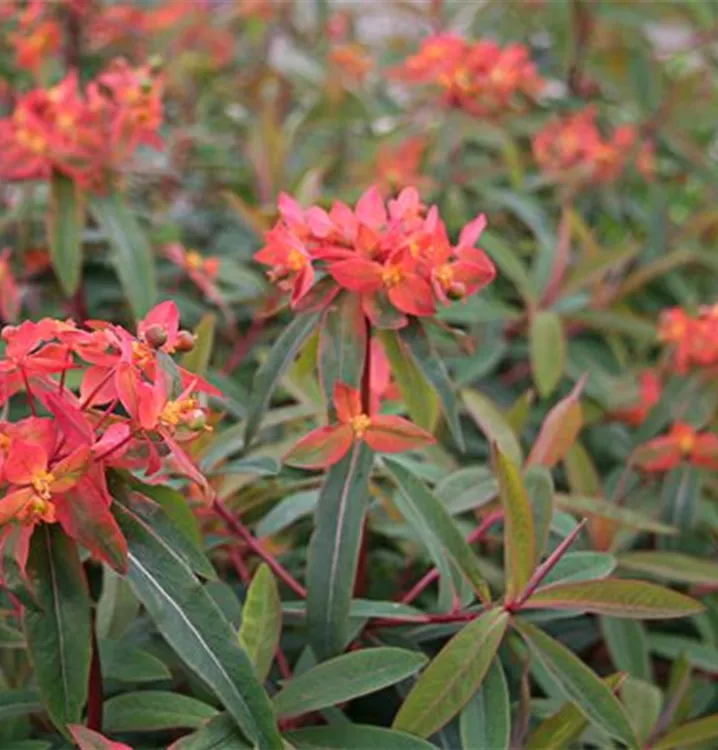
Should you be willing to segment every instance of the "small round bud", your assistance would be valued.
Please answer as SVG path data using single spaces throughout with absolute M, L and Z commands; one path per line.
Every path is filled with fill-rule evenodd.
M 452 300 L 459 300 L 463 299 L 466 295 L 466 287 L 463 283 L 459 282 L 453 282 L 447 291 L 447 297 Z
M 175 350 L 179 352 L 189 352 L 195 347 L 195 336 L 190 332 L 186 330 L 180 330 L 178 333 L 175 345 Z
M 17 327 L 9 325 L 2 328 L 1 336 L 4 342 L 9 342 L 10 340 L 17 331 Z
M 152 324 L 144 331 L 144 338 L 148 345 L 154 349 L 160 349 L 166 342 L 168 337 L 168 333 L 165 326 L 158 324 Z
M 191 411 L 185 416 L 184 424 L 189 430 L 196 431 L 200 431 L 207 428 L 207 416 L 204 410 L 198 408 Z

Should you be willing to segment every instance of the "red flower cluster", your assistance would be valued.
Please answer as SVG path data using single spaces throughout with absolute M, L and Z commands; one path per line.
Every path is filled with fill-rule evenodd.
M 624 170 L 630 158 L 634 155 L 636 166 L 643 175 L 650 176 L 653 172 L 653 149 L 650 143 L 639 144 L 636 128 L 627 124 L 617 127 L 610 138 L 604 138 L 596 122 L 597 113 L 595 107 L 589 106 L 583 110 L 549 124 L 533 138 L 533 153 L 540 167 L 555 178 L 575 182 L 609 183 L 617 179 Z
M 518 96 L 534 97 L 541 92 L 544 82 L 524 45 L 512 44 L 502 47 L 492 40 L 483 40 L 472 43 L 455 34 L 442 34 L 424 40 L 418 53 L 408 58 L 396 74 L 410 83 L 434 85 L 444 90 L 447 104 L 459 107 L 479 116 L 494 114 L 508 109 L 516 104 Z
M 654 370 L 646 370 L 638 376 L 639 388 L 638 400 L 633 404 L 615 410 L 611 415 L 615 419 L 620 421 L 632 427 L 638 427 L 644 422 L 650 412 L 660 399 L 662 387 L 660 378 Z
M 345 204 L 336 201 L 329 212 L 315 206 L 305 211 L 289 196 L 282 194 L 279 205 L 280 220 L 266 236 L 266 245 L 255 256 L 256 261 L 273 267 L 268 277 L 283 290 L 291 293 L 292 305 L 296 306 L 313 286 L 319 271 L 335 281 L 324 299 L 330 299 L 342 288 L 360 295 L 364 314 L 374 326 L 381 328 L 400 328 L 407 324 L 407 316 L 429 316 L 435 314 L 437 301 L 446 304 L 474 293 L 493 280 L 496 269 L 488 257 L 474 246 L 486 224 L 482 214 L 464 228 L 455 247 L 450 243 L 446 229 L 434 205 L 427 210 L 415 188 L 405 188 L 396 199 L 384 204 L 377 187 L 372 187 L 363 194 L 353 210 Z
M 668 434 L 649 441 L 637 449 L 635 456 L 636 465 L 648 472 L 664 472 L 676 468 L 685 461 L 692 465 L 714 470 L 718 469 L 718 436 L 711 433 L 697 433 L 695 429 L 689 425 L 679 422 L 674 424 Z
M 659 322 L 659 339 L 671 347 L 673 365 L 678 373 L 684 374 L 692 367 L 704 367 L 718 364 L 718 304 L 701 308 L 697 316 L 691 316 L 680 308 L 672 308 L 662 311 Z
M 209 498 L 210 489 L 182 446 L 206 429 L 206 412 L 197 399 L 200 393 L 219 395 L 211 385 L 167 359 L 167 355 L 192 348 L 193 335 L 180 329 L 178 310 L 172 301 L 156 306 L 138 326 L 137 336 L 116 325 L 90 320 L 83 329 L 73 323 L 47 319 L 4 328 L 1 334 L 7 348 L 0 362 L 0 405 L 24 392 L 31 415 L 17 422 L 0 421 L 0 486 L 4 487 L 0 507 L 0 544 L 21 537 L 20 557 L 23 564 L 29 538 L 35 524 L 59 522 L 67 533 L 97 555 L 113 564 L 106 551 L 108 538 L 122 538 L 108 509 L 112 501 L 106 482 L 106 469 L 115 468 L 142 471 L 151 481 L 170 470 L 199 485 Z M 67 373 L 80 370 L 78 393 L 67 386 Z
M 48 179 L 54 169 L 67 175 L 85 187 L 101 188 L 109 171 L 115 170 L 132 155 L 140 143 L 161 149 L 162 142 L 158 134 L 162 119 L 162 81 L 148 66 L 133 70 L 125 60 L 116 60 L 88 86 L 85 94 L 81 93 L 76 72 L 68 74 L 58 85 L 48 89 L 36 89 L 18 99 L 12 116 L 0 120 L 0 177 L 9 180 Z
M 340 382 L 334 389 L 334 403 L 338 420 L 337 424 L 317 428 L 305 436 L 285 455 L 284 462 L 297 467 L 312 469 L 325 468 L 341 460 L 356 441 L 363 441 L 376 452 L 397 453 L 432 444 L 436 440 L 425 430 L 398 416 L 377 414 L 369 415 L 363 411 L 359 392 Z

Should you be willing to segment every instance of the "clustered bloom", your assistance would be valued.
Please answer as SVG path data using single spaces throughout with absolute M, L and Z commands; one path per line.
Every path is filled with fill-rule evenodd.
M 573 182 L 604 184 L 612 182 L 620 176 L 631 158 L 635 159 L 636 166 L 643 175 L 650 176 L 653 172 L 653 146 L 648 142 L 640 144 L 636 127 L 629 125 L 618 126 L 609 138 L 603 136 L 596 122 L 597 113 L 595 107 L 589 106 L 581 111 L 550 123 L 533 138 L 533 154 L 540 167 L 554 178 Z
M 123 539 L 109 511 L 111 500 L 105 472 L 110 468 L 141 472 L 151 482 L 171 472 L 184 477 L 199 487 L 207 500 L 212 492 L 187 453 L 187 444 L 207 428 L 207 414 L 200 402 L 200 394 L 219 394 L 211 385 L 167 359 L 174 353 L 188 350 L 195 344 L 193 335 L 179 328 L 179 313 L 173 301 L 159 304 L 140 322 L 135 336 L 119 325 L 89 320 L 83 329 L 70 322 L 46 318 L 36 322 L 27 321 L 1 330 L 6 352 L 0 360 L 0 406 L 24 394 L 30 415 L 18 421 L 0 420 L 0 546 L 19 536 L 23 543 L 18 548 L 23 565 L 31 532 L 38 523 L 60 523 L 66 533 L 112 565 L 115 561 L 107 553 L 107 538 Z M 80 373 L 77 392 L 67 385 L 68 372 Z
M 159 149 L 163 144 L 158 132 L 162 119 L 162 81 L 149 66 L 133 68 L 124 60 L 118 59 L 89 84 L 84 94 L 80 89 L 77 72 L 70 72 L 56 87 L 36 89 L 20 97 L 11 116 L 0 120 L 0 177 L 9 180 L 48 179 L 54 170 L 69 176 L 83 186 L 97 188 L 103 185 L 108 171 L 117 170 L 134 152 L 141 143 Z
M 639 390 L 637 400 L 633 403 L 614 410 L 611 415 L 615 419 L 620 421 L 632 427 L 639 427 L 646 419 L 648 415 L 660 399 L 662 387 L 661 380 L 657 372 L 653 370 L 646 370 L 639 374 L 638 381 Z
M 659 322 L 659 339 L 671 348 L 672 363 L 677 373 L 684 374 L 692 367 L 704 367 L 718 364 L 718 304 L 700 308 L 698 315 L 692 316 L 680 308 L 672 308 L 662 311 Z
M 343 383 L 338 383 L 335 387 L 333 397 L 338 423 L 315 429 L 299 441 L 284 457 L 284 463 L 307 469 L 325 468 L 341 460 L 356 441 L 363 441 L 375 452 L 396 453 L 426 446 L 435 442 L 433 436 L 425 430 L 398 416 L 369 413 L 363 411 L 359 392 Z
M 714 470 L 718 469 L 718 435 L 710 433 L 698 433 L 692 426 L 678 421 L 671 428 L 668 434 L 653 439 L 638 448 L 635 455 L 635 462 L 642 470 L 649 472 L 665 472 L 676 468 L 684 462 L 694 466 L 706 468 Z
M 316 206 L 304 211 L 289 195 L 281 194 L 279 205 L 280 220 L 267 234 L 265 246 L 254 256 L 256 260 L 271 267 L 269 278 L 282 290 L 291 294 L 292 307 L 297 307 L 308 294 L 321 274 L 326 281 L 322 281 L 323 301 L 328 302 L 342 289 L 360 295 L 363 313 L 373 326 L 380 328 L 400 328 L 407 324 L 407 316 L 430 316 L 435 313 L 437 303 L 446 304 L 474 293 L 492 281 L 495 275 L 495 267 L 485 253 L 474 246 L 487 223 L 482 214 L 462 229 L 457 246 L 452 245 L 436 207 L 426 208 L 415 188 L 405 188 L 394 201 L 383 202 L 378 188 L 374 185 L 363 194 L 353 210 L 344 203 L 335 202 L 329 212 Z
M 491 40 L 470 42 L 455 34 L 441 34 L 425 39 L 417 53 L 407 59 L 397 73 L 400 78 L 413 84 L 438 86 L 444 93 L 444 99 L 448 105 L 462 108 L 479 116 L 495 114 L 514 107 L 520 97 L 535 97 L 541 92 L 544 82 L 531 59 L 527 48 L 520 44 L 510 44 L 503 47 Z

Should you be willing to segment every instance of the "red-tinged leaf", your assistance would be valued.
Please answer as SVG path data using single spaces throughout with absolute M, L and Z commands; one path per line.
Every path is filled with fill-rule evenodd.
M 521 465 L 523 457 L 522 450 L 517 437 L 506 417 L 488 397 L 478 391 L 466 389 L 462 391 L 461 395 L 469 414 L 489 442 L 495 442 L 504 454 L 516 464 Z
M 75 181 L 55 171 L 50 182 L 50 209 L 48 215 L 47 230 L 53 268 L 65 295 L 69 297 L 77 291 L 80 282 L 82 266 L 82 235 L 85 219 L 84 201 L 82 193 Z
M 651 744 L 651 750 L 683 750 L 698 745 L 702 747 L 708 747 L 708 742 L 718 740 L 718 713 L 710 716 L 692 721 L 670 732 L 660 739 Z
M 407 325 L 408 320 L 406 316 L 391 303 L 386 293 L 383 289 L 376 290 L 376 292 L 362 296 L 362 308 L 374 327 L 379 330 L 396 330 L 402 328 Z
M 127 543 L 109 509 L 111 499 L 105 485 L 104 474 L 99 471 L 94 471 L 89 475 L 85 476 L 76 486 L 57 499 L 56 506 L 57 519 L 67 534 L 84 546 L 96 558 L 106 563 L 121 575 L 127 571 Z
M 357 390 L 360 386 L 364 365 L 367 340 L 367 328 L 364 315 L 357 295 L 345 293 L 339 296 L 325 311 L 321 322 L 318 357 L 320 380 L 326 401 L 331 404 L 337 383 L 342 383 Z
M 341 288 L 331 276 L 326 276 L 313 285 L 311 289 L 293 307 L 295 313 L 318 313 L 325 309 L 336 297 L 341 292 Z
M 17 516 L 34 497 L 34 490 L 31 488 L 23 488 L 10 493 L 4 496 L 0 502 L 0 525 L 8 524 Z
M 333 401 L 336 411 L 338 419 L 343 423 L 348 423 L 355 417 L 362 413 L 361 396 L 358 390 L 342 382 L 338 382 L 333 389 Z
M 283 462 L 289 465 L 309 469 L 321 469 L 335 464 L 345 456 L 353 444 L 353 432 L 350 425 L 340 425 L 322 427 L 314 430 L 299 441 L 295 445 L 283 458 Z
M 324 660 L 344 652 L 350 635 L 350 609 L 358 563 L 360 543 L 368 497 L 369 480 L 373 464 L 373 453 L 364 442 L 355 442 L 345 457 L 328 471 L 320 494 L 315 516 L 315 529 L 309 546 L 307 573 L 307 613 L 309 637 L 313 650 L 319 660 Z
M 418 426 L 400 417 L 387 415 L 378 415 L 372 418 L 372 423 L 363 438 L 374 451 L 388 453 L 397 453 L 427 446 L 434 443 L 435 439 L 430 433 Z
M 123 743 L 113 741 L 101 734 L 78 724 L 74 724 L 69 726 L 70 731 L 80 750 L 133 750 L 130 746 Z
M 527 466 L 538 464 L 551 468 L 561 461 L 577 439 L 583 424 L 583 415 L 579 399 L 585 383 L 585 377 L 578 381 L 571 393 L 554 407 L 549 413 L 543 423 L 539 434 L 527 460 Z
M 24 614 L 24 625 L 30 658 L 34 667 L 34 680 L 44 707 L 52 721 L 63 734 L 68 734 L 67 724 L 80 722 L 87 696 L 91 649 L 90 599 L 84 573 L 76 545 L 57 524 L 42 524 L 33 535 L 27 569 L 40 608 L 26 607 Z
M 67 399 L 53 392 L 48 392 L 42 397 L 43 403 L 53 415 L 63 434 L 71 436 L 84 443 L 90 444 L 95 440 L 92 428 L 86 417 L 85 413 Z
M 619 617 L 642 619 L 663 619 L 680 617 L 700 613 L 704 608 L 701 603 L 689 597 L 658 585 L 641 581 L 625 579 L 604 579 L 577 583 L 555 584 L 538 590 L 523 604 L 523 608 L 565 610 L 575 610 Z
M 504 558 L 506 574 L 506 599 L 509 603 L 520 597 L 526 588 L 537 562 L 537 546 L 533 515 L 527 492 L 517 466 L 494 445 L 493 454 L 495 467 L 499 484 L 499 495 L 504 511 L 505 532 L 504 537 Z

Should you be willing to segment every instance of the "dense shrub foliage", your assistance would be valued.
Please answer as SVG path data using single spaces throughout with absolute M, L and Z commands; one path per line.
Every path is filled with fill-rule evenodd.
M 345 2 L 326 0 L 6 0 L 0 4 L 0 319 L 0 749 L 5 750 L 216 750 L 306 748 L 507 750 L 712 748 L 718 745 L 718 280 L 717 3 L 572 0 Z

